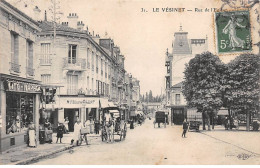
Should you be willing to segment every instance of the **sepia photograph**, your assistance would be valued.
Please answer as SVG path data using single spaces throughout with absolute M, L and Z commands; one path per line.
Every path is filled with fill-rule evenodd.
M 89 166 L 126 165 L 144 166 L 163 165 L 196 165 L 221 165 L 260 165 L 260 25 L 260 0 L 255 0 L 0 0 L 0 166 L 19 165 L 85 165 Z

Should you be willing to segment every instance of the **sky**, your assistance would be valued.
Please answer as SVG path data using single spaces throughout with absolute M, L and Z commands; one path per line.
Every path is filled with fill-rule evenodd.
M 60 22 L 67 21 L 67 17 L 69 13 L 76 13 L 79 17 L 79 21 L 83 21 L 88 27 L 90 32 L 94 32 L 102 37 L 107 33 L 114 41 L 116 45 L 120 47 L 121 52 L 125 57 L 125 69 L 140 81 L 141 91 L 141 95 L 152 90 L 153 95 L 158 95 L 164 92 L 165 83 L 164 80 L 166 74 L 165 59 L 166 48 L 169 48 L 169 52 L 172 52 L 172 42 L 174 38 L 174 33 L 179 31 L 181 24 L 183 30 L 188 32 L 188 38 L 208 38 L 209 51 L 215 53 L 214 40 L 214 33 L 213 12 L 205 12 L 205 8 L 219 8 L 221 5 L 219 0 L 210 1 L 206 0 L 60 0 L 60 11 L 64 13 L 61 16 Z M 44 10 L 50 6 L 51 0 L 8 0 L 27 14 L 33 17 L 31 8 L 36 4 L 41 10 L 41 17 L 43 20 L 44 14 Z M 185 12 L 163 12 L 161 8 L 185 8 Z M 221 58 L 224 62 L 228 62 L 234 58 L 234 55 L 230 56 L 226 56 Z M 51 20 L 51 12 L 47 9 L 47 17 Z M 202 9 L 202 12 L 195 12 L 195 8 Z M 153 12 L 153 8 L 159 8 L 159 12 Z M 149 12 L 141 12 L 142 8 Z M 25 3 L 29 4 L 25 9 L 24 5 Z M 193 11 L 188 12 L 188 9 Z

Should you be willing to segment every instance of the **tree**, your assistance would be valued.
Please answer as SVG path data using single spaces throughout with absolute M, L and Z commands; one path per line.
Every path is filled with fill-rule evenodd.
M 246 114 L 247 118 L 247 130 L 249 130 L 250 121 L 251 115 L 257 113 L 259 106 L 259 94 L 260 90 L 259 85 L 260 57 L 256 55 L 250 54 L 242 54 L 236 58 L 227 65 L 227 70 L 224 76 L 223 82 L 224 100 L 224 104 L 226 107 L 239 114 Z
M 198 112 L 202 112 L 203 122 L 203 127 L 204 131 L 206 122 L 208 126 L 208 130 L 210 130 L 210 116 L 212 116 L 214 122 L 214 117 L 219 109 L 223 103 L 221 97 L 221 81 L 224 68 L 224 64 L 220 60 L 218 56 L 216 56 L 209 52 L 204 52 L 206 53 L 198 54 L 192 59 L 189 62 L 186 66 L 184 74 L 185 74 L 185 79 L 183 83 L 183 93 L 187 101 L 188 106 L 197 108 Z

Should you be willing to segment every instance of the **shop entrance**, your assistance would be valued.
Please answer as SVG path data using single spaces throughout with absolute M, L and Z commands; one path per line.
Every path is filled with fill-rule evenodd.
M 172 115 L 171 113 L 172 118 L 172 122 L 177 125 L 181 125 L 183 123 L 184 119 L 184 109 L 173 109 L 172 107 Z
M 68 125 L 69 131 L 69 132 L 73 132 L 74 130 L 74 125 L 78 116 L 79 116 L 79 109 L 64 109 L 64 118 L 68 117 L 69 121 Z

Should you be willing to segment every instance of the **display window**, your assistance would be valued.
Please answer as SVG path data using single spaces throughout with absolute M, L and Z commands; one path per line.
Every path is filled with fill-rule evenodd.
M 6 106 L 7 104 L 6 111 L 6 134 L 17 133 L 22 131 L 26 131 L 28 128 L 29 124 L 33 122 L 34 112 L 33 114 L 34 107 L 34 102 L 33 95 L 31 94 L 21 94 L 9 92 L 6 95 Z

